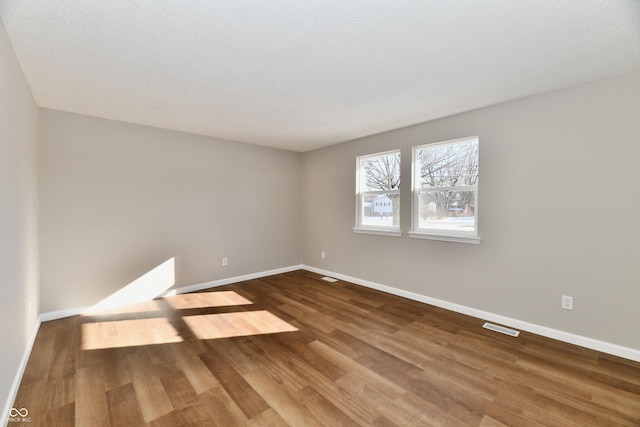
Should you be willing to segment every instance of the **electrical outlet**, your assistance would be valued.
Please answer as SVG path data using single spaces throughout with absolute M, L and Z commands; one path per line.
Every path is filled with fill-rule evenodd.
M 326 255 L 325 251 L 321 251 L 321 259 L 326 259 Z
M 227 266 L 228 264 L 228 259 L 227 257 L 223 257 L 222 260 L 222 266 Z
M 564 296 L 563 294 L 561 301 L 561 308 L 567 310 L 573 310 L 573 297 L 571 296 Z

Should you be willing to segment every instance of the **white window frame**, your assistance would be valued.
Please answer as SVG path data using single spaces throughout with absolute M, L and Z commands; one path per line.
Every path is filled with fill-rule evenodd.
M 381 195 L 396 194 L 399 196 L 398 201 L 399 204 L 401 195 L 399 187 L 397 190 L 369 190 L 363 191 L 364 167 L 364 163 L 368 158 L 379 157 L 390 155 L 401 155 L 400 149 L 360 156 L 356 157 L 356 205 L 355 226 L 352 230 L 357 233 L 372 234 L 401 237 L 402 233 L 400 226 L 400 218 L 398 218 L 398 226 L 379 226 L 367 224 L 363 224 L 363 217 L 364 209 L 363 200 L 365 196 L 377 194 Z
M 408 233 L 409 237 L 414 238 L 447 241 L 452 242 L 476 244 L 480 243 L 481 238 L 478 234 L 478 223 L 479 201 L 478 197 L 479 175 L 475 185 L 471 185 L 444 187 L 434 187 L 427 189 L 422 189 L 420 183 L 421 181 L 418 151 L 431 147 L 442 145 L 452 145 L 458 143 L 466 143 L 470 141 L 475 141 L 478 145 L 478 151 L 480 145 L 478 136 L 469 137 L 416 146 L 412 147 L 412 229 Z M 432 191 L 473 191 L 475 200 L 474 213 L 474 231 L 447 230 L 420 227 L 420 194 Z

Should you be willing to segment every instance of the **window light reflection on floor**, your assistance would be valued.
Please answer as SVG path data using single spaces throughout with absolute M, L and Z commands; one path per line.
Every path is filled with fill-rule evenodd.
M 175 309 L 189 309 L 215 307 L 237 306 L 244 305 L 249 305 L 253 303 L 234 291 L 216 291 L 212 292 L 203 292 L 187 294 L 184 294 L 163 298 L 168 303 Z
M 163 312 L 163 300 L 169 305 L 191 330 L 195 337 L 202 340 L 297 331 L 294 327 L 266 310 L 258 310 L 188 316 L 179 310 L 215 308 L 252 305 L 252 302 L 234 291 L 216 291 L 166 296 L 161 300 L 153 300 L 161 295 L 166 295 L 167 290 L 175 284 L 175 258 L 170 258 L 103 300 L 96 304 L 84 313 L 88 321 L 92 316 L 94 320 L 81 324 L 82 350 L 91 350 L 177 343 L 182 342 L 183 338 Z M 97 320 L 108 314 L 109 321 Z M 133 319 L 129 318 L 134 312 L 136 317 L 148 317 Z M 126 318 L 118 320 L 117 314 Z
M 90 350 L 127 347 L 149 345 L 164 344 L 182 342 L 183 340 L 177 331 L 166 318 L 151 318 L 149 319 L 139 319 L 89 323 L 82 324 L 81 335 L 82 333 L 82 350 Z
M 190 316 L 185 316 L 183 319 L 197 338 L 204 340 L 276 333 L 298 331 L 298 329 L 266 310 L 260 310 L 258 311 L 251 311 Z

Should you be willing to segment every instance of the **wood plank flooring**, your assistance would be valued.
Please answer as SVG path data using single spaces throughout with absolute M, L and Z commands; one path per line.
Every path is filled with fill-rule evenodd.
M 112 311 L 42 323 L 14 405 L 28 410 L 32 426 L 321 426 L 640 426 L 640 364 L 526 333 L 514 338 L 482 329 L 483 321 L 345 282 L 328 283 L 315 274 L 299 271 L 193 293 L 165 298 Z

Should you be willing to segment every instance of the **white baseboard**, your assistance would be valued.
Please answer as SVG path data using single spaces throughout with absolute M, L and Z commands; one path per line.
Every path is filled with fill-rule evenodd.
M 50 321 L 78 315 L 83 314 L 90 310 L 91 307 L 87 306 L 87 307 L 72 308 L 43 313 L 41 314 L 40 318 L 42 322 Z
M 41 318 L 38 318 L 34 329 L 25 349 L 19 366 L 13 381 L 3 410 L 0 414 L 0 425 L 4 426 L 8 425 L 10 411 L 17 395 L 18 390 L 25 370 L 34 345 L 41 323 Z
M 302 269 L 302 265 L 291 266 L 275 269 L 233 277 L 197 284 L 171 289 L 159 296 L 169 296 L 179 294 L 187 293 L 230 284 L 294 271 Z M 43 313 L 40 317 L 41 321 L 49 321 L 83 314 L 89 312 L 92 306 L 72 308 Z
M 635 361 L 640 362 L 640 350 L 623 346 L 543 326 L 465 306 L 388 286 L 326 270 L 306 265 L 296 265 L 286 267 L 222 279 L 173 289 L 163 295 L 181 294 L 269 276 L 293 271 L 301 269 L 335 278 L 428 304 L 506 326 L 576 345 Z M 89 307 L 80 307 L 45 313 L 40 316 L 40 321 L 47 321 L 86 313 Z
M 640 363 L 640 350 L 602 341 L 587 337 L 527 322 L 488 312 L 450 302 L 407 291 L 365 280 L 305 265 L 301 267 L 308 271 L 342 280 L 402 297 L 432 305 L 449 310 L 510 327 L 587 348 L 635 361 Z
M 204 283 L 191 285 L 170 290 L 166 295 L 171 294 L 180 294 L 198 291 L 206 289 L 254 279 L 290 272 L 303 269 L 303 265 L 295 265 L 266 271 L 239 276 L 207 282 Z

